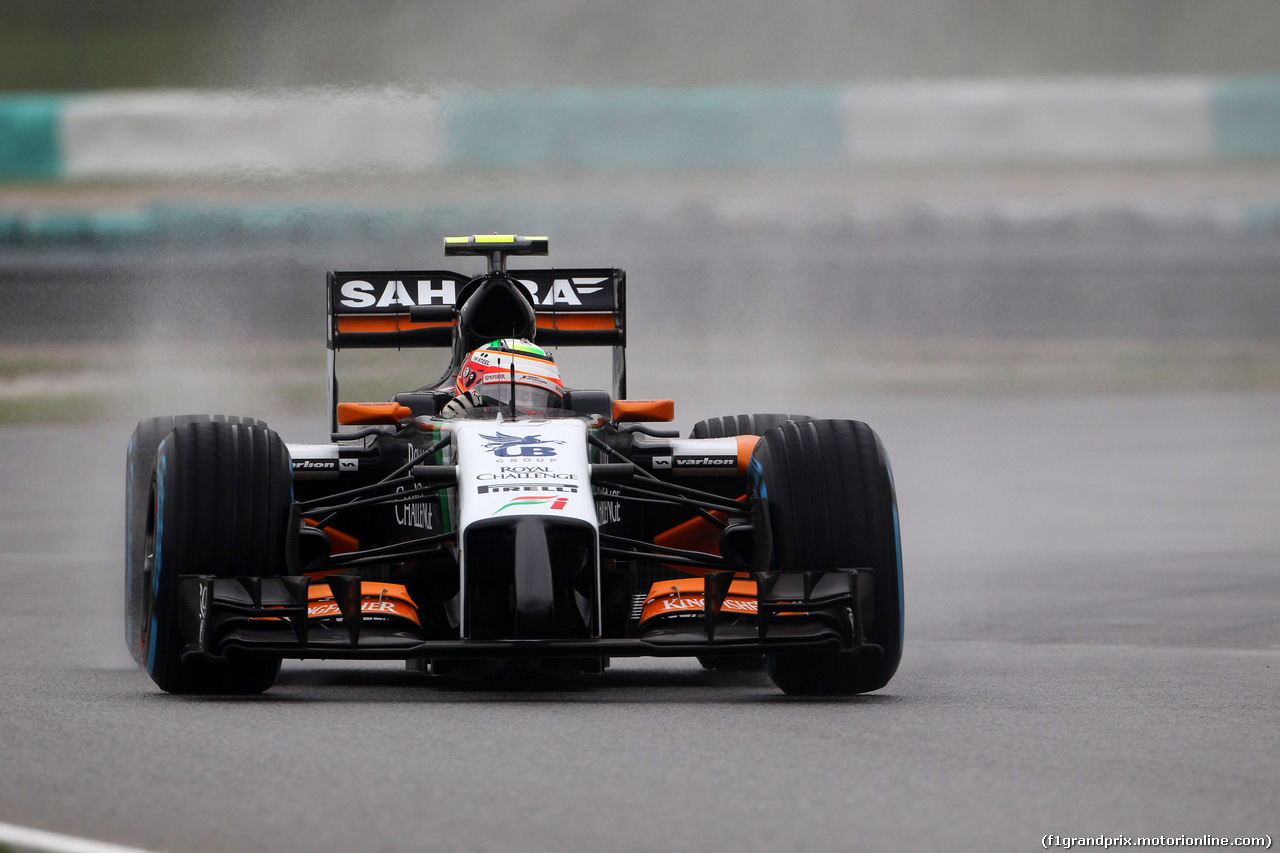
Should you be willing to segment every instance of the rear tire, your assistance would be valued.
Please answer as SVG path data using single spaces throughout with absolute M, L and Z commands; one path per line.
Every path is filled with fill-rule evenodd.
M 690 438 L 719 438 L 746 435 L 761 435 L 769 429 L 789 421 L 802 422 L 812 420 L 809 416 L 788 414 L 769 413 L 726 416 L 704 420 L 696 423 L 690 432 Z M 698 656 L 697 660 L 705 669 L 725 671 L 759 671 L 765 669 L 764 655 L 735 655 L 731 656 Z
M 282 575 L 286 565 L 286 544 L 292 496 L 292 479 L 288 451 L 277 434 L 263 426 L 214 422 L 193 422 L 178 425 L 161 441 L 157 454 L 144 533 L 143 604 L 142 608 L 144 664 L 157 686 L 170 693 L 259 693 L 271 687 L 280 669 L 280 659 L 260 659 L 182 662 L 180 575 L 200 574 L 225 577 Z
M 868 650 L 821 655 L 767 654 L 765 671 L 785 693 L 799 695 L 843 695 L 867 692 L 884 687 L 895 673 L 901 657 L 903 632 L 901 548 L 895 492 L 887 454 L 877 434 L 864 423 L 846 420 L 819 420 L 781 425 L 764 433 L 754 452 L 750 471 L 756 493 L 767 499 L 774 546 L 775 568 L 780 571 L 824 571 L 845 568 L 871 568 L 873 580 L 872 596 L 860 603 L 867 642 L 881 647 L 883 654 Z
M 160 443 L 177 426 L 188 423 L 208 422 L 240 423 L 266 428 L 266 423 L 250 418 L 199 414 L 157 417 L 139 421 L 132 435 L 127 450 L 126 487 L 125 637 L 127 647 L 139 666 L 145 666 L 142 650 L 141 612 L 143 603 L 144 540 L 151 480 Z
M 707 419 L 696 423 L 690 433 L 690 438 L 717 438 L 744 435 L 761 435 L 770 428 L 791 421 L 801 422 L 811 420 L 810 416 L 800 415 L 768 413 L 770 414 L 746 414 Z

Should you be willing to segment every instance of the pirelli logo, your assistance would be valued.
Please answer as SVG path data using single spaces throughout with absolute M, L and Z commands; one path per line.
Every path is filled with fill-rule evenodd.
M 577 485 L 560 483 L 519 483 L 515 484 L 489 485 L 478 486 L 477 494 L 485 494 L 519 492 L 548 492 L 577 493 L 578 489 Z

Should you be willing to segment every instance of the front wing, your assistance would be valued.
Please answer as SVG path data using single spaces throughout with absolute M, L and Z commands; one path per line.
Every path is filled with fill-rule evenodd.
M 426 638 L 410 599 L 398 585 L 363 581 L 354 576 L 332 575 L 317 582 L 306 576 L 266 578 L 218 578 L 202 574 L 180 577 L 182 658 L 271 657 L 305 659 L 459 659 L 657 657 L 837 652 L 881 653 L 879 647 L 866 642 L 859 603 L 871 597 L 872 575 L 868 568 L 823 572 L 710 572 L 704 577 L 655 584 L 646 600 L 636 636 L 623 638 L 470 640 Z

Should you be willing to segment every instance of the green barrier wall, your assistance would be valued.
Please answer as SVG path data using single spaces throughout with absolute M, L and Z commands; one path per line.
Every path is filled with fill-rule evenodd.
M 844 135 L 836 87 L 687 89 L 629 88 L 571 89 L 462 93 L 447 96 L 442 106 L 446 165 L 508 168 L 539 167 L 639 171 L 721 170 L 838 165 L 844 161 Z
M 1215 86 L 1210 96 L 1213 119 L 1215 155 L 1227 159 L 1259 159 L 1280 157 L 1280 76 L 1223 80 Z
M 438 166 L 462 169 L 550 169 L 630 172 L 721 171 L 844 166 L 848 161 L 843 106 L 850 87 L 820 86 L 687 88 L 615 87 L 448 92 L 443 96 L 438 119 L 442 153 Z M 1212 127 L 1212 150 L 1203 151 L 1203 160 L 1280 159 L 1280 76 L 1208 80 L 1204 107 Z M 73 95 L 0 95 L 0 180 L 58 180 L 69 173 L 59 140 L 62 113 Z M 95 95 L 79 95 L 77 99 L 92 100 Z M 193 101 L 203 94 L 193 90 Z
M 0 95 L 0 179 L 49 179 L 62 177 L 62 164 L 58 136 L 58 122 L 62 98 L 51 96 Z

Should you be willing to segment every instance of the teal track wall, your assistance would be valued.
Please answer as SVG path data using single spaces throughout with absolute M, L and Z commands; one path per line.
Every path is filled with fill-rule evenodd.
M 586 170 L 643 173 L 841 167 L 851 162 L 846 123 L 850 92 L 856 100 L 857 86 L 815 86 L 683 88 L 619 87 L 447 92 L 440 98 L 433 122 L 438 135 L 438 154 L 425 168 Z M 1195 163 L 1280 158 L 1280 76 L 1203 81 L 1204 94 L 1186 107 L 1208 127 L 1208 143 L 1194 142 Z M 67 117 L 99 95 L 0 95 L 0 180 L 57 180 L 73 177 L 103 177 L 80 170 L 64 139 Z M 264 122 L 256 131 L 271 139 L 270 109 L 253 120 Z M 1025 162 L 1036 162 L 1036 150 L 1012 153 Z M 934 146 L 943 160 L 948 157 L 945 138 Z M 209 94 L 193 90 L 188 94 L 199 110 L 199 99 Z M 948 83 L 938 91 L 953 92 L 958 84 Z M 224 140 L 210 139 L 210 146 L 222 145 Z
M 442 102 L 442 123 L 446 127 L 443 164 L 485 168 L 541 167 L 642 172 L 753 169 L 783 165 L 794 167 L 835 166 L 843 162 L 844 135 L 837 87 L 677 89 L 637 88 L 568 89 L 450 95 Z
M 55 179 L 62 176 L 62 160 L 59 136 L 59 120 L 63 98 L 53 96 L 0 95 L 0 180 L 25 179 Z
M 1215 153 L 1221 158 L 1231 160 L 1280 158 L 1280 76 L 1221 81 L 1214 88 L 1211 95 Z

